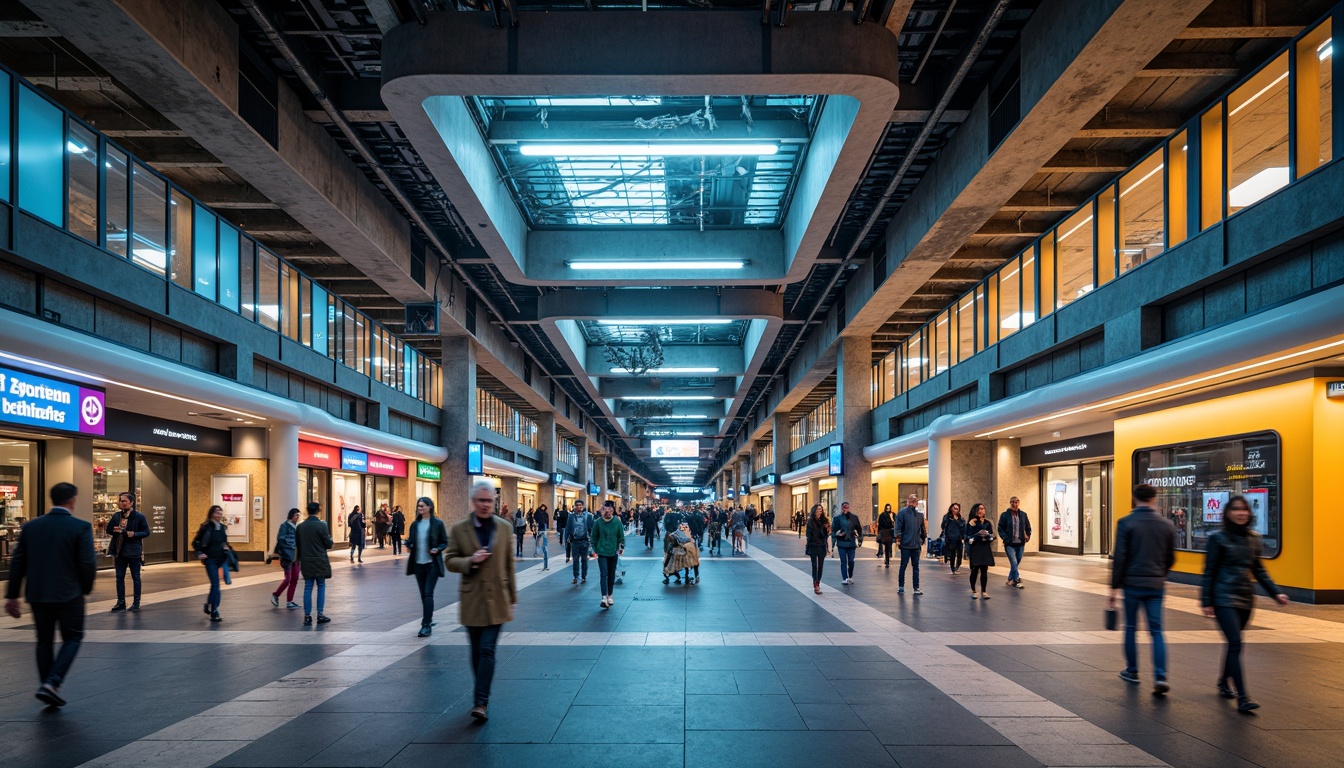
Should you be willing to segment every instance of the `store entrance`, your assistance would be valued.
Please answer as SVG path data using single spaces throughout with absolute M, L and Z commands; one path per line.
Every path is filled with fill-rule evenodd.
M 1042 485 L 1042 510 L 1040 547 L 1042 551 L 1078 555 L 1104 555 L 1110 552 L 1110 513 L 1109 502 L 1112 461 L 1048 467 L 1041 469 Z

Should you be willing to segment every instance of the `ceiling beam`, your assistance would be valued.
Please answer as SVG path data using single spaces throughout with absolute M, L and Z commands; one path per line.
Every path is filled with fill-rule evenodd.
M 59 37 L 59 33 L 51 26 L 40 20 L 2 20 L 0 24 L 0 38 L 26 38 Z
M 1164 53 L 1160 54 L 1142 70 L 1137 73 L 1135 77 L 1142 78 L 1174 77 L 1181 78 L 1216 78 L 1235 77 L 1242 73 L 1242 68 L 1234 56 L 1197 53 Z
M 1179 113 L 1169 112 L 1128 112 L 1116 114 L 1109 114 L 1105 111 L 1085 125 L 1076 135 L 1081 138 L 1163 138 L 1177 132 L 1183 121 Z
M 1175 39 L 1182 40 L 1245 39 L 1267 39 L 1290 38 L 1302 31 L 1303 25 L 1279 25 L 1273 26 L 1238 25 L 1234 26 L 1192 26 L 1177 34 Z
M 1085 202 L 1087 198 L 1081 194 L 1020 191 L 1013 196 L 1000 210 L 1008 212 L 1031 212 L 1066 213 L 1073 210 Z M 955 255 L 953 259 L 959 258 Z
M 185 189 L 204 204 L 220 210 L 256 210 L 279 209 L 279 205 L 271 201 L 250 185 L 218 184 L 193 184 L 189 182 L 183 185 Z
M 651 134 L 650 130 L 611 121 L 587 121 L 551 120 L 545 127 L 536 119 L 520 120 L 495 120 L 491 123 L 488 139 L 489 144 L 515 144 L 521 142 L 562 141 L 649 141 Z M 796 120 L 757 120 L 749 126 L 744 122 L 724 120 L 712 134 L 715 140 L 775 140 L 805 142 L 809 137 L 808 127 L 804 122 Z M 657 131 L 658 140 L 664 140 L 703 135 L 699 130 L 692 129 Z
M 287 214 L 276 211 L 245 211 L 229 217 L 233 224 L 251 235 L 259 237 L 270 235 L 288 235 L 308 232 L 306 228 Z
M 1043 235 L 1048 228 L 1043 224 L 1031 221 L 1014 221 L 998 219 L 994 219 L 985 223 L 978 231 L 971 235 L 974 238 L 1012 237 L 1033 238 Z
M 370 123 L 395 122 L 388 109 L 382 110 L 342 110 L 341 114 L 349 123 Z M 304 114 L 313 122 L 325 124 L 332 122 L 330 117 L 324 110 L 305 110 Z
M 1110 150 L 1064 150 L 1059 152 L 1042 166 L 1040 173 L 1073 173 L 1116 174 L 1124 171 L 1141 157 L 1133 153 Z

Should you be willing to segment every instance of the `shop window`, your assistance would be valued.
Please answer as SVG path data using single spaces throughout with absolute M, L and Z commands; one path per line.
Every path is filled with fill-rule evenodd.
M 1233 92 L 1227 100 L 1227 211 L 1231 214 L 1260 200 L 1289 183 L 1289 134 L 1288 119 L 1289 103 L 1288 54 L 1285 53 Z
M 20 208 L 35 216 L 59 227 L 64 225 L 64 123 L 62 111 L 30 88 L 19 88 L 18 142 L 18 200 Z
M 167 272 L 167 189 L 165 181 L 137 162 L 133 167 L 133 231 L 131 251 L 134 262 L 161 275 Z
M 195 205 L 193 210 L 194 220 L 194 234 L 192 246 L 192 264 L 195 293 L 214 301 L 222 301 L 219 293 L 218 226 L 216 217 L 203 207 Z
M 1188 237 L 1189 217 L 1189 154 L 1188 135 L 1186 131 L 1182 131 L 1167 143 L 1166 155 L 1169 168 L 1165 176 L 1167 184 L 1166 189 L 1168 228 L 1168 248 L 1183 242 Z
M 1296 45 L 1296 84 L 1297 176 L 1302 176 L 1332 160 L 1333 150 L 1332 70 L 1333 64 L 1332 22 L 1328 20 L 1302 38 Z
M 15 440 L 0 437 L 0 573 L 8 570 L 9 562 L 22 525 L 42 512 L 43 499 L 37 484 L 36 473 L 41 464 L 40 443 L 31 441 Z
M 68 156 L 68 191 L 67 228 L 74 234 L 93 243 L 98 243 L 98 137 L 90 130 L 71 120 L 68 124 L 68 133 L 65 150 Z
M 1094 218 L 1091 205 L 1087 205 L 1065 220 L 1055 231 L 1057 288 L 1056 309 L 1061 308 L 1093 290 L 1093 262 Z
M 280 263 L 277 257 L 264 248 L 257 247 L 257 287 L 256 310 L 257 320 L 265 327 L 275 331 L 279 331 L 281 314 L 279 305 L 280 285 L 279 269 Z
M 975 354 L 975 327 L 974 294 L 969 293 L 961 299 L 957 309 L 957 321 L 958 325 L 957 338 L 957 362 L 964 362 Z
M 1133 457 L 1135 482 L 1152 484 L 1158 492 L 1154 507 L 1176 525 L 1178 549 L 1205 551 L 1209 534 L 1221 527 L 1223 510 L 1231 495 L 1243 495 L 1248 501 L 1253 513 L 1252 528 L 1260 533 L 1264 557 L 1274 557 L 1280 552 L 1281 532 L 1280 440 L 1276 432 L 1262 432 L 1234 437 L 1228 437 L 1135 451 Z
M 922 372 L 925 363 L 922 330 L 910 336 L 905 343 L 905 391 L 909 391 L 919 385 L 923 379 Z
M 328 294 L 320 285 L 313 283 L 311 287 L 311 306 L 312 324 L 311 331 L 312 347 L 324 356 L 329 356 L 328 337 Z
M 998 303 L 997 324 L 1000 338 L 1005 338 L 1020 329 L 1023 325 L 1020 284 L 1021 280 L 1021 257 L 1008 261 L 996 276 Z
M 93 485 L 92 490 L 94 546 L 97 553 L 105 553 L 111 540 L 106 531 L 106 526 L 112 515 L 118 511 L 117 502 L 118 494 L 131 491 L 130 463 L 130 454 L 126 452 L 101 449 L 95 448 L 93 452 Z
M 952 365 L 951 354 L 951 311 L 945 311 L 936 318 L 933 326 L 934 348 L 933 369 L 932 374 L 937 375 L 947 370 Z
M 0 200 L 8 202 L 11 198 L 10 192 L 11 156 L 11 79 L 8 73 L 0 72 Z
M 1121 178 L 1119 196 L 1119 272 L 1123 273 L 1161 254 L 1165 247 L 1165 199 L 1163 154 L 1159 149 Z
M 236 313 L 240 308 L 240 233 L 235 229 L 221 222 L 219 228 L 219 303 Z M 249 265 L 248 273 L 250 280 L 251 270 Z
M 104 162 L 104 180 L 106 197 L 104 230 L 105 246 L 109 251 L 124 258 L 129 256 L 129 236 L 130 192 L 128 158 L 124 152 L 110 145 L 105 145 Z
M 899 352 L 898 350 L 892 350 L 883 360 L 882 380 L 883 392 L 885 396 L 885 401 L 889 401 L 895 397 L 897 393 L 897 383 Z
M 172 189 L 169 209 L 171 220 L 172 244 L 169 256 L 169 277 L 173 283 L 189 290 L 193 289 L 191 265 L 193 238 L 193 202 L 181 191 Z

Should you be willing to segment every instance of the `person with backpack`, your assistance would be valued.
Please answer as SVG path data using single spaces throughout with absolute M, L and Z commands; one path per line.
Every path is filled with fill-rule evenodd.
M 223 621 L 218 611 L 221 601 L 220 578 L 220 570 L 224 568 L 227 575 L 228 561 L 231 551 L 227 538 L 227 529 L 223 522 L 224 513 L 222 506 L 214 505 L 209 508 L 206 519 L 202 523 L 192 541 L 193 549 L 205 566 L 210 583 L 209 595 L 205 604 L 205 613 L 209 614 L 211 621 L 217 623 Z
M 898 573 L 898 594 L 904 594 L 905 576 L 908 564 L 913 563 L 913 587 L 915 596 L 923 594 L 920 588 L 920 552 L 927 538 L 927 527 L 923 516 L 914 505 L 908 505 L 896 515 L 894 523 L 895 542 L 900 551 L 900 565 Z
M 585 510 L 585 501 L 577 500 L 567 522 L 567 553 L 573 556 L 573 584 L 586 583 L 588 564 L 588 556 L 595 516 Z
M 277 532 L 274 553 L 278 558 L 284 575 L 281 583 L 272 594 L 270 599 L 273 606 L 279 607 L 280 594 L 287 589 L 287 609 L 296 609 L 300 606 L 293 601 L 296 588 L 300 578 L 300 572 L 296 544 L 296 532 L 301 510 L 292 507 L 288 514 L 286 520 L 282 522 Z
M 854 564 L 857 548 L 861 546 L 863 537 L 863 528 L 856 515 L 852 514 L 849 502 L 842 502 L 840 513 L 834 517 L 831 527 L 835 548 L 840 560 L 842 579 L 841 583 L 845 585 L 853 585 Z

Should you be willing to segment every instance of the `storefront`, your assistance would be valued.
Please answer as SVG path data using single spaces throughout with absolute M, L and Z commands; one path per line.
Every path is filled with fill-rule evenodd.
M 437 504 L 440 483 L 442 475 L 442 467 L 438 464 L 416 461 L 415 465 L 414 500 L 424 497 L 434 500 Z M 403 512 L 407 513 L 407 508 L 403 506 Z M 413 510 L 410 514 L 414 514 Z
M 1020 466 L 1039 468 L 1040 496 L 1040 518 L 1036 521 L 1038 545 L 1041 551 L 1075 555 L 1104 555 L 1110 552 L 1111 519 L 1110 500 L 1115 434 L 1107 432 L 1020 446 Z
M 348 518 L 358 507 L 365 515 L 366 527 L 371 526 L 375 512 L 385 506 L 389 511 L 404 501 L 394 496 L 394 480 L 408 477 L 408 460 L 375 454 L 352 448 L 317 443 L 300 440 L 299 445 L 299 467 L 298 484 L 299 498 L 309 502 L 315 501 L 322 505 L 334 542 L 347 543 L 350 538 Z M 410 520 L 415 512 L 403 506 L 403 511 Z M 435 486 L 433 498 L 437 498 L 437 482 L 425 480 Z

